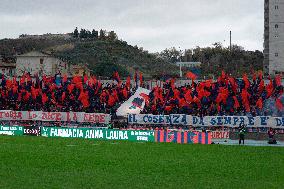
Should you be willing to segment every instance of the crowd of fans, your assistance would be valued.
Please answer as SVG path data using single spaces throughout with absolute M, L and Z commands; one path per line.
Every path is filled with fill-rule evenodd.
M 195 82 L 194 80 L 196 76 L 194 74 L 190 73 L 188 77 L 192 79 L 192 84 L 187 86 L 175 87 L 175 82 L 173 78 L 162 88 L 156 87 L 152 90 L 146 102 L 146 107 L 142 113 L 163 114 L 187 114 L 199 116 L 230 115 L 248 115 L 252 116 L 265 115 L 269 115 L 271 102 L 274 107 L 281 112 L 283 108 L 282 99 L 283 89 L 280 76 L 276 76 L 273 80 L 269 77 L 269 83 L 265 84 L 262 73 L 254 74 L 251 80 L 248 79 L 247 75 L 244 75 L 242 79 L 237 79 L 228 75 L 223 71 L 221 75 L 216 81 L 208 80 L 200 82 Z M 267 99 L 269 99 L 270 105 L 265 108 L 265 103 Z
M 187 77 L 192 80 L 192 84 L 179 87 L 175 87 L 175 79 L 168 79 L 162 87 L 157 86 L 152 89 L 148 97 L 144 97 L 146 104 L 142 113 L 157 114 L 188 114 L 202 116 L 211 115 L 245 115 L 250 114 L 253 116 L 268 114 L 263 105 L 267 99 L 272 99 L 279 110 L 283 109 L 283 105 L 280 97 L 283 93 L 283 87 L 281 83 L 281 78 L 277 76 L 265 85 L 262 73 L 254 74 L 251 80 L 245 74 L 241 80 L 230 76 L 223 71 L 217 81 L 209 80 L 197 82 L 194 74 L 188 72 Z M 103 86 L 99 80 L 94 77 L 82 76 L 75 76 L 68 79 L 66 75 L 60 76 L 36 78 L 32 79 L 28 73 L 18 78 L 8 79 L 2 76 L 0 90 L 0 110 L 7 110 L 30 111 L 61 111 L 94 112 L 115 114 L 117 108 L 133 94 L 138 85 L 132 86 L 129 76 L 126 82 L 122 83 L 116 71 L 113 78 L 116 84 L 107 84 Z
M 129 79 L 125 84 L 107 84 L 106 86 L 102 86 L 101 82 L 94 77 L 80 76 L 69 78 L 66 75 L 62 77 L 54 76 L 56 77 L 44 77 L 40 80 L 39 77 L 32 79 L 29 74 L 25 74 L 19 78 L 21 79 L 14 78 L 11 80 L 2 77 L 0 92 L 0 108 L 4 110 L 31 111 L 64 112 L 68 111 L 83 112 L 91 112 L 108 113 L 115 112 L 116 106 L 128 99 L 129 95 L 131 94 L 130 81 Z

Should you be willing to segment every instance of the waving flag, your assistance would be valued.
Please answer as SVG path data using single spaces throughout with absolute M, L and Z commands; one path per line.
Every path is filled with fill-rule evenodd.
M 134 95 L 132 96 L 117 109 L 117 116 L 126 116 L 129 114 L 139 114 L 144 108 L 145 104 L 149 99 L 145 97 L 145 96 L 149 95 L 150 91 L 150 90 L 143 88 L 139 87 L 136 91 Z
M 186 77 L 190 79 L 195 80 L 197 77 L 194 73 L 190 72 L 189 71 L 186 75 Z

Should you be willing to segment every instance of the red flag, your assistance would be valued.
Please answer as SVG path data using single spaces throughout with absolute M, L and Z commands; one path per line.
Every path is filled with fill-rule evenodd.
M 97 87 L 95 93 L 95 94 L 99 94 L 98 93 L 102 86 L 101 82 L 98 80 L 97 81 Z
M 111 95 L 110 94 L 108 101 L 108 106 L 112 107 L 115 103 L 116 102 L 115 98 Z
M 88 80 L 88 76 L 86 75 L 84 75 L 84 83 L 86 84 Z
M 141 93 L 140 96 L 143 97 L 143 98 L 145 101 L 146 106 L 148 106 L 148 105 L 150 101 L 150 99 L 148 95 L 144 93 Z
M 197 104 L 198 108 L 201 108 L 201 103 L 199 99 L 195 96 L 194 95 L 193 102 Z
M 13 90 L 13 94 L 16 94 L 18 90 L 18 86 L 16 85 L 14 85 L 12 89 Z
M 188 105 L 185 99 L 183 98 L 179 98 L 179 106 L 180 108 L 188 106 Z
M 137 71 L 135 71 L 134 77 L 134 81 L 137 82 Z
M 166 112 L 170 112 L 172 109 L 172 107 L 170 106 L 165 106 L 165 110 Z
M 113 89 L 112 91 L 112 95 L 115 99 L 117 102 L 119 100 L 117 90 Z
M 89 99 L 88 91 L 81 91 L 78 99 L 80 100 L 84 108 L 90 107 L 88 106 L 90 105 L 89 102 L 88 98 Z
M 25 83 L 25 74 L 21 76 L 20 80 L 20 84 L 21 86 L 24 82 Z M 46 76 L 43 76 L 43 81 L 45 77 Z
M 48 100 L 48 98 L 46 94 L 44 92 L 42 95 L 42 103 L 45 104 Z
M 90 77 L 90 79 L 88 80 L 88 84 L 91 88 L 94 84 L 94 81 L 92 77 Z
M 248 98 L 249 98 L 250 95 L 244 88 L 241 93 L 241 96 L 244 103 L 249 102 Z
M 208 80 L 206 80 L 204 84 L 205 87 L 210 88 L 211 87 L 212 79 Z
M 67 88 L 69 92 L 69 94 L 71 94 L 74 88 L 74 84 L 69 84 L 67 87 Z
M 234 102 L 234 108 L 236 108 L 236 109 L 240 107 L 239 101 L 238 100 L 236 96 L 233 96 Z
M 78 84 L 76 83 L 81 83 L 82 82 L 82 78 L 79 76 L 74 76 L 72 80 L 74 82 L 72 83 Z
M 255 72 L 253 74 L 253 81 L 255 81 L 257 76 Z
M 31 94 L 33 99 L 36 99 L 38 92 L 32 85 L 31 87 Z
M 29 100 L 30 96 L 31 96 L 30 92 L 26 91 L 26 93 L 24 97 L 24 101 L 25 99 L 26 101 Z
M 122 93 L 125 99 L 129 98 L 128 97 L 128 93 L 126 88 L 123 88 Z
M 175 79 L 172 78 L 170 81 L 170 85 L 172 89 L 173 91 L 175 87 Z
M 276 75 L 275 80 L 276 86 L 281 86 L 281 76 L 280 75 Z
M 67 76 L 68 75 L 64 74 L 63 79 L 63 83 L 66 83 L 67 81 Z
M 250 107 L 248 103 L 244 104 L 246 112 L 250 112 Z
M 13 78 L 13 84 L 16 85 L 17 85 L 17 80 L 15 76 Z
M 125 84 L 128 89 L 130 89 L 131 81 L 130 75 L 129 77 L 128 75 L 126 82 L 126 84 Z
M 284 107 L 280 99 L 278 97 L 276 100 L 276 106 L 278 110 L 283 110 Z
M 98 82 L 97 81 L 96 76 L 94 76 L 92 77 L 94 85 Z
M 27 78 L 27 82 L 31 82 L 32 80 L 30 75 L 28 73 L 26 77 Z
M 63 91 L 61 100 L 64 101 L 66 96 L 66 93 L 64 92 Z
M 247 89 L 243 89 L 241 93 L 242 101 L 245 108 L 246 112 L 250 112 L 250 108 L 249 99 L 248 101 L 250 94 L 245 90 Z
M 245 84 L 245 89 L 249 88 L 250 84 L 250 83 L 246 74 L 243 75 L 243 80 Z
M 257 100 L 256 104 L 256 108 L 257 107 L 260 109 L 264 108 L 263 107 L 263 102 L 261 97 Z
M 226 78 L 226 74 L 224 70 L 222 70 L 221 75 L 221 79 L 225 79 Z
M 195 80 L 197 77 L 194 73 L 190 72 L 187 72 L 186 77 L 190 79 Z
M 267 98 L 269 98 L 272 94 L 274 90 L 273 82 L 272 81 L 270 77 L 269 78 L 270 82 L 266 87 L 267 94 Z
M 187 102 L 192 102 L 193 99 L 191 95 L 191 90 L 188 90 L 185 94 L 184 96 Z
M 106 101 L 107 93 L 106 91 L 103 91 L 100 96 L 100 102 L 103 103 Z
M 121 82 L 119 74 L 116 70 L 113 75 L 113 79 L 117 81 L 117 82 L 119 86 Z
M 140 86 L 142 86 L 143 82 L 143 76 L 141 72 L 139 74 Z
M 237 93 L 237 84 L 234 78 L 232 77 L 230 77 L 228 78 L 232 87 L 233 92 Z
M 10 89 L 12 85 L 12 81 L 8 79 L 7 78 L 6 83 L 7 89 Z
M 225 87 L 220 87 L 219 92 L 218 90 L 218 95 L 216 99 L 217 104 L 218 103 L 223 102 L 225 104 L 226 104 L 227 98 L 229 94 L 228 88 L 227 90 Z
M 181 92 L 177 89 L 175 89 L 173 90 L 174 94 L 174 98 L 176 99 L 179 99 L 180 93 Z
M 89 102 L 87 98 L 85 98 L 81 101 L 84 108 L 88 108 L 90 106 Z
M 258 92 L 261 93 L 262 93 L 262 92 L 264 89 L 264 82 L 261 78 L 261 80 L 258 87 Z
M 263 79 L 263 75 L 262 71 L 259 71 L 258 75 L 259 79 Z

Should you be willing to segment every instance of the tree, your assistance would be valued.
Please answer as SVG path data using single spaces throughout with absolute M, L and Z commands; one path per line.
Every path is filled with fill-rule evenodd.
M 106 38 L 106 31 L 101 29 L 99 33 L 100 33 L 99 38 L 100 39 L 102 40 Z
M 77 26 L 74 31 L 73 36 L 74 38 L 78 38 L 79 34 Z
M 82 28 L 81 28 L 79 36 L 81 39 L 86 38 L 86 30 Z
M 173 47 L 169 49 L 166 49 L 160 53 L 160 56 L 165 60 L 172 63 L 177 62 L 180 57 L 180 52 L 174 47 Z
M 91 33 L 93 39 L 97 39 L 98 37 L 98 30 L 97 32 L 94 28 L 92 31 L 92 35 Z
M 109 40 L 114 41 L 118 39 L 117 35 L 114 31 L 110 31 L 112 32 L 109 32 L 108 37 Z
M 229 47 L 223 47 L 221 42 L 217 42 L 211 45 L 214 47 L 206 47 L 202 48 L 198 46 L 191 51 L 185 51 L 185 55 L 180 60 L 186 61 L 190 61 L 201 62 L 201 68 L 198 68 L 201 72 L 203 76 L 213 75 L 216 77 L 220 74 L 222 70 L 235 76 L 240 77 L 245 73 L 250 73 L 254 71 L 262 70 L 263 53 L 259 51 L 247 51 L 242 47 L 237 45 L 233 45 L 231 52 Z M 179 52 L 174 48 L 167 49 L 163 51 L 159 54 L 161 58 L 168 62 L 173 62 L 179 59 Z M 175 60 L 170 58 L 173 57 L 177 59 Z
M 86 30 L 86 36 L 84 37 L 88 38 L 92 38 L 92 33 L 88 30 Z

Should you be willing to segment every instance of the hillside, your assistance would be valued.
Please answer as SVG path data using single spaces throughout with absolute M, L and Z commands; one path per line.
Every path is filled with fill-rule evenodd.
M 34 38 L 4 39 L 0 40 L 0 54 L 4 56 L 14 58 L 15 53 L 20 54 L 34 50 L 48 52 L 55 56 L 67 61 L 72 64 L 87 64 L 94 74 L 100 76 L 111 76 L 116 69 L 122 76 L 126 76 L 130 74 L 133 74 L 136 69 L 143 73 L 145 77 L 160 76 L 167 74 L 176 75 L 178 72 L 178 68 L 168 63 L 164 60 L 154 55 L 140 49 L 127 44 L 127 42 L 119 40 L 99 39 L 100 38 L 94 39 L 67 38 L 56 36 L 57 37 Z

